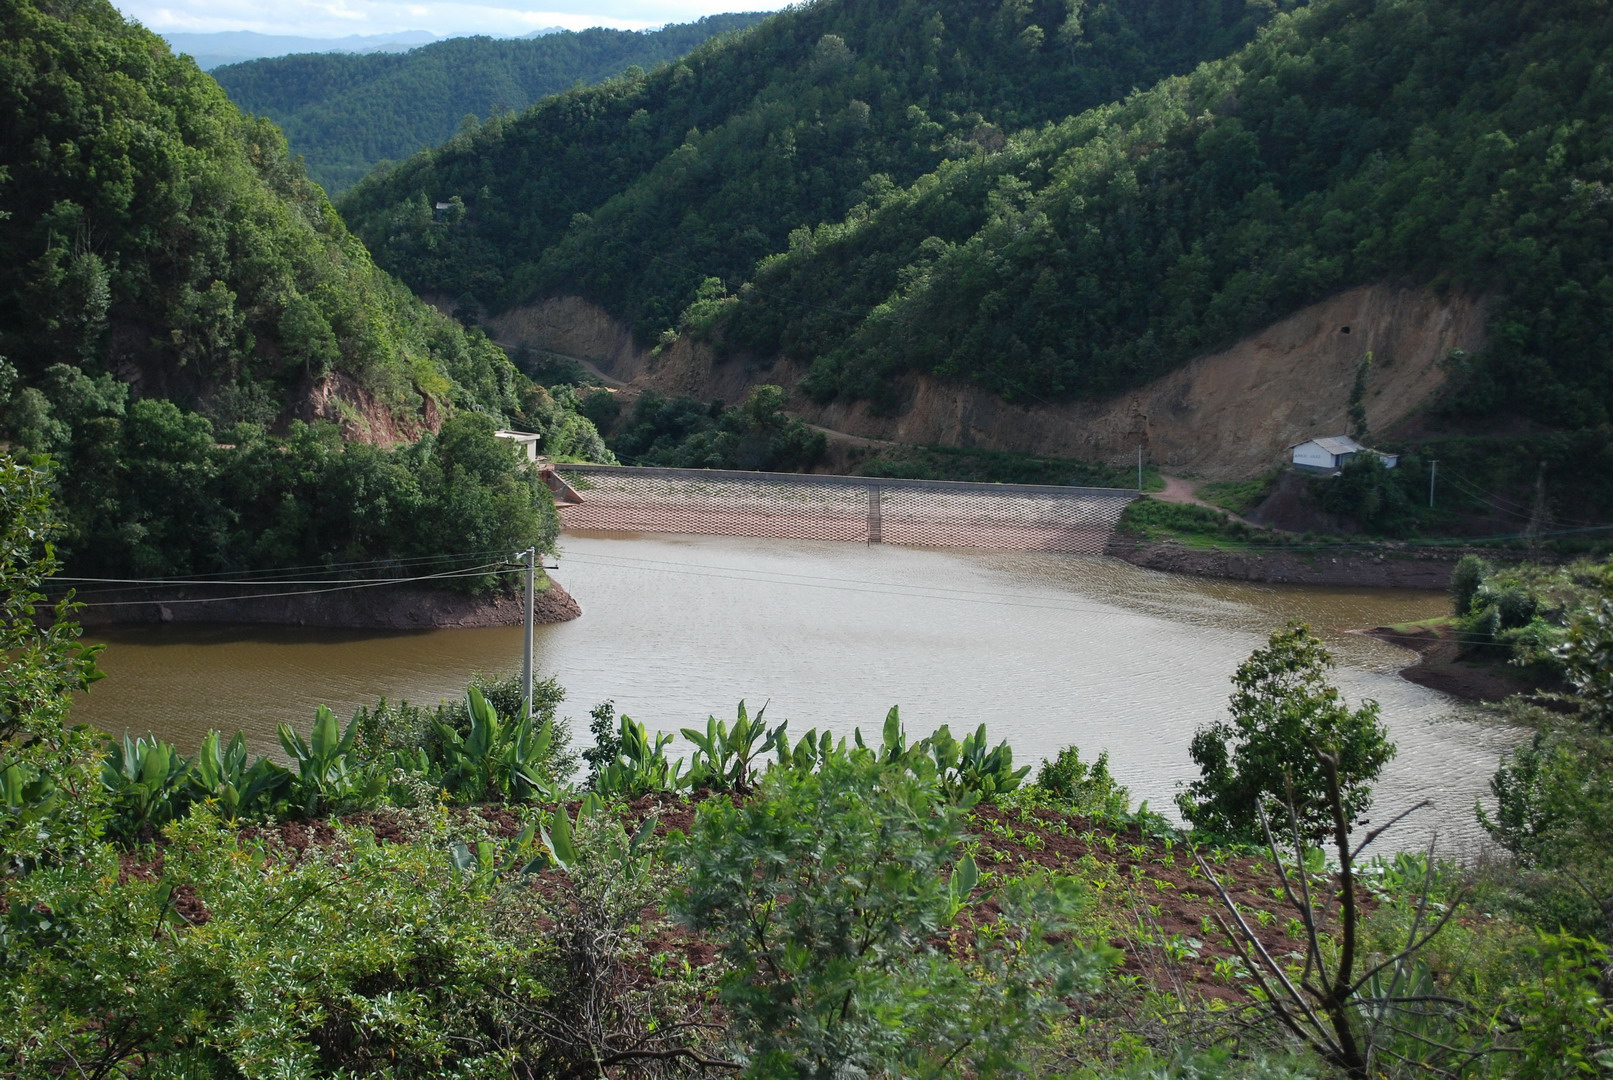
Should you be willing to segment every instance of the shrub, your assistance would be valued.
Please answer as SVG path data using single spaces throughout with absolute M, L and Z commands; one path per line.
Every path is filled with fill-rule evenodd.
M 1316 753 L 1326 750 L 1336 755 L 1343 807 L 1349 821 L 1357 819 L 1371 802 L 1370 783 L 1396 751 L 1371 699 L 1352 712 L 1325 676 L 1333 661 L 1330 653 L 1303 623 L 1292 622 L 1272 635 L 1266 647 L 1255 651 L 1232 678 L 1236 689 L 1229 702 L 1230 718 L 1200 729 L 1191 741 L 1190 754 L 1202 773 L 1177 799 L 1180 810 L 1195 829 L 1224 837 L 1259 841 L 1258 807 L 1263 803 L 1291 800 L 1306 836 L 1319 836 L 1332 828 L 1325 795 L 1326 781 Z
M 1603 583 L 1604 592 L 1569 629 L 1566 643 L 1557 650 L 1572 692 L 1556 699 L 1559 710 L 1516 706 L 1517 718 L 1536 725 L 1535 736 L 1504 760 L 1490 783 L 1497 800 L 1494 813 L 1478 808 L 1481 825 L 1527 869 L 1543 871 L 1566 896 L 1547 900 L 1555 906 L 1586 912 L 1572 928 L 1613 937 L 1613 583 Z
M 1126 815 L 1130 809 L 1130 795 L 1128 789 L 1115 782 L 1108 769 L 1109 754 L 1105 750 L 1090 764 L 1081 761 L 1079 749 L 1072 745 L 1062 749 L 1053 761 L 1045 761 L 1037 775 L 1036 786 L 1049 795 L 1067 804 L 1074 813 L 1098 819 L 1114 819 Z
M 474 674 L 463 697 L 431 707 L 415 706 L 406 701 L 393 704 L 382 698 L 374 707 L 362 707 L 354 714 L 355 752 L 370 761 L 394 762 L 410 771 L 422 771 L 437 781 L 460 760 L 449 744 L 463 745 L 472 735 L 473 719 L 469 693 L 475 690 L 498 717 L 517 718 L 526 706 L 521 676 L 517 674 L 495 678 L 479 673 Z M 565 693 L 554 678 L 534 680 L 532 733 L 549 726 L 549 745 L 539 761 L 528 761 L 544 784 L 565 782 L 577 769 L 577 756 L 570 746 L 571 734 L 568 723 L 555 715 Z
M 653 792 L 670 792 L 681 786 L 682 761 L 674 763 L 667 757 L 666 748 L 673 740 L 673 736 L 661 732 L 651 736 L 644 725 L 623 714 L 617 717 L 618 726 L 614 736 L 616 752 L 614 758 L 599 765 L 593 789 L 599 793 L 633 799 Z
M 1458 562 L 1453 571 L 1450 587 L 1453 613 L 1456 617 L 1461 618 L 1469 614 L 1474 598 L 1484 580 L 1492 570 L 1486 561 L 1474 555 L 1464 555 Z
M 434 723 L 439 749 L 439 764 L 444 788 L 457 799 L 468 801 L 522 801 L 556 796 L 555 785 L 550 781 L 553 729 L 549 719 L 538 723 L 523 710 L 502 719 L 474 684 L 467 691 L 467 708 L 470 718 L 469 730 L 462 736 L 454 727 L 440 721 Z
M 527 1048 L 513 1074 L 534 1077 L 599 1076 L 616 1074 L 653 1077 L 685 1076 L 687 1065 L 704 1060 L 698 1050 L 710 1037 L 689 1014 L 706 1000 L 704 976 L 686 970 L 682 977 L 645 978 L 646 971 L 666 967 L 669 954 L 651 951 L 652 943 L 665 940 L 666 918 L 659 911 L 674 872 L 660 857 L 651 817 L 630 838 L 618 816 L 590 795 L 579 809 L 574 829 L 566 823 L 566 809 L 557 809 L 545 834 L 560 872 L 547 874 L 543 888 L 510 888 L 494 918 L 515 941 L 530 938 L 534 924 L 544 926 L 544 950 L 534 953 L 533 973 L 546 992 L 541 1005 L 512 1014 L 514 1042 Z
M 238 1076 L 257 1075 L 440 1077 L 506 1076 L 499 1018 L 505 1010 L 539 1001 L 526 958 L 546 947 L 529 936 L 496 938 L 483 915 L 491 897 L 482 882 L 456 872 L 442 853 L 440 833 L 415 844 L 379 843 L 362 830 L 340 830 L 330 845 L 295 854 L 241 837 L 200 807 L 168 829 L 164 863 L 152 874 L 119 875 L 118 856 L 105 846 L 77 865 L 50 868 L 9 884 L 10 911 L 0 918 L 0 961 L 7 973 L 7 1008 L 0 1011 L 0 1058 L 7 1076 L 35 1078 L 86 1074 L 92 1062 L 98 1075 Z
M 1092 983 L 1108 959 L 1105 948 L 1052 943 L 1048 936 L 1067 931 L 1084 897 L 1073 879 L 1053 877 L 1014 884 L 997 893 L 998 920 L 974 908 L 977 937 L 968 963 L 936 945 L 969 896 L 949 878 L 971 879 L 972 860 L 957 860 L 965 807 L 945 799 L 936 781 L 864 749 L 831 751 L 816 772 L 774 768 L 744 805 L 717 798 L 701 804 L 690 838 L 680 848 L 688 884 L 674 897 L 673 910 L 692 930 L 714 936 L 731 968 L 721 984 L 737 1050 L 754 1074 L 821 1078 L 878 1073 L 992 1075 L 1029 1056 L 1070 994 Z

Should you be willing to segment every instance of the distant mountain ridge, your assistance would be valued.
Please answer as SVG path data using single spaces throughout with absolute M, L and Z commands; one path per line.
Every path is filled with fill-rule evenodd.
M 251 31 L 229 31 L 206 33 L 173 32 L 161 35 L 175 52 L 190 55 L 204 71 L 226 64 L 300 53 L 333 53 L 360 54 L 378 52 L 402 52 L 438 41 L 440 36 L 424 29 L 399 32 L 331 38 L 263 34 Z
M 575 32 L 554 28 L 518 38 L 456 37 L 403 51 L 388 48 L 354 56 L 327 50 L 221 66 L 212 73 L 239 108 L 274 119 L 285 133 L 293 151 L 303 156 L 309 174 L 334 196 L 349 187 L 382 160 L 399 160 L 449 139 L 466 118 L 520 110 L 544 97 L 578 85 L 596 83 L 634 67 L 649 68 L 677 59 L 711 37 L 746 28 L 766 17 L 764 13 L 712 15 L 692 23 L 669 25 L 650 32 L 597 28 Z

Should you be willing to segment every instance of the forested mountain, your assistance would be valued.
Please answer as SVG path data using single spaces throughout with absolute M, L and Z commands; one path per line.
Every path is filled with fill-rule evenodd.
M 911 2 L 883 8 L 825 2 L 773 19 L 741 40 L 703 49 L 666 73 L 567 95 L 361 185 L 343 205 L 381 260 L 418 286 L 468 295 L 493 308 L 575 291 L 631 322 L 643 338 L 690 330 L 757 355 L 784 353 L 811 364 L 810 393 L 882 398 L 894 369 L 921 369 L 978 382 L 1009 398 L 1092 396 L 1124 389 L 1350 284 L 1386 280 L 1464 289 L 1490 301 L 1492 347 L 1457 364 L 1461 412 L 1521 411 L 1553 427 L 1589 430 L 1608 421 L 1613 382 L 1602 345 L 1613 330 L 1608 221 L 1611 20 L 1599 1 L 1322 0 L 1294 11 L 1195 3 L 1010 3 L 991 8 Z M 454 196 L 465 208 L 433 221 L 429 201 Z M 1273 16 L 1253 42 L 1256 17 Z
M 500 349 L 426 306 L 379 269 L 292 157 L 272 123 L 242 116 L 213 81 L 102 0 L 62 5 L 6 0 L 0 8 L 0 354 L 0 435 L 16 449 L 54 454 L 69 529 L 62 545 L 75 569 L 152 574 L 439 554 L 553 537 L 553 512 L 490 434 L 495 423 L 516 417 L 547 426 L 569 448 L 598 447 L 591 425 L 531 389 Z M 407 455 L 342 445 L 334 430 L 303 429 L 287 444 L 270 438 L 317 398 L 340 411 L 349 428 L 381 442 L 444 427 Z
M 560 31 L 533 38 L 499 40 L 483 36 L 455 38 L 407 51 L 350 55 L 328 52 L 308 53 L 227 65 L 212 73 L 242 110 L 270 117 L 282 128 L 295 152 L 303 156 L 310 176 L 334 195 L 349 188 L 380 161 L 404 158 L 448 140 L 468 117 L 479 118 L 518 110 L 579 83 L 594 84 L 636 66 L 648 68 L 680 58 L 708 38 L 754 25 L 763 13 L 717 15 L 643 32 L 595 28 L 578 32 Z
M 342 212 L 380 260 L 415 286 L 502 307 L 549 294 L 578 293 L 603 304 L 647 338 L 672 327 L 709 277 L 734 287 L 750 278 L 758 259 L 785 249 L 791 229 L 839 218 L 862 202 L 911 183 L 949 159 L 995 154 L 1014 131 L 1056 121 L 1236 49 L 1289 0 L 1234 4 L 1216 0 L 1011 0 L 993 6 L 959 0 L 891 0 L 858 4 L 822 0 L 775 16 L 740 36 L 702 46 L 676 65 L 548 99 L 519 117 L 493 121 L 435 151 L 361 183 L 342 200 Z M 433 204 L 458 200 L 439 220 Z
M 1609 423 L 1613 376 L 1604 345 L 1613 332 L 1613 266 L 1609 241 L 1613 28 L 1604 3 L 1447 0 L 1320 0 L 1284 17 L 1235 56 L 1053 126 L 1013 137 L 999 154 L 955 162 L 837 222 L 792 236 L 790 249 L 763 262 L 749 291 L 729 303 L 728 341 L 764 353 L 782 351 L 814 363 L 807 388 L 817 396 L 878 396 L 890 370 L 909 366 L 974 380 L 1007 397 L 1097 395 L 1128 387 L 1349 285 L 1391 279 L 1458 288 L 1493 299 L 1491 348 L 1466 369 L 1456 406 L 1466 412 L 1518 411 L 1554 427 L 1591 428 Z

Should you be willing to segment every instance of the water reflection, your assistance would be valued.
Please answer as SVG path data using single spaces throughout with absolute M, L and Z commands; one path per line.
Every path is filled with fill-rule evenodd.
M 1341 659 L 1338 681 L 1350 699 L 1377 698 L 1401 751 L 1378 788 L 1383 811 L 1427 795 L 1437 800 L 1447 841 L 1473 842 L 1472 807 L 1514 733 L 1475 711 L 1395 676 L 1410 654 L 1348 630 L 1439 614 L 1447 603 L 1441 593 L 1257 585 L 1199 580 L 1146 571 L 1112 559 L 1019 553 L 951 552 L 846 544 L 703 537 L 569 535 L 556 574 L 583 604 L 583 619 L 538 629 L 538 667 L 565 685 L 573 728 L 585 739 L 588 707 L 606 698 L 652 728 L 671 730 L 731 712 L 741 697 L 798 733 L 810 727 L 875 730 L 893 703 L 916 734 L 947 722 L 956 732 L 983 722 L 1028 762 L 1076 742 L 1087 757 L 1108 748 L 1116 777 L 1156 807 L 1168 807 L 1179 782 L 1195 775 L 1186 748 L 1194 728 L 1223 714 L 1232 670 L 1279 624 L 1298 617 L 1314 625 Z M 472 670 L 514 670 L 520 663 L 519 628 L 400 634 L 359 634 L 293 629 L 179 629 L 164 627 L 107 633 L 106 679 L 86 695 L 78 716 L 112 730 L 150 730 L 190 748 L 209 727 L 246 729 L 260 751 L 272 751 L 276 722 L 306 725 L 318 703 L 346 714 L 382 695 L 426 702 L 457 693 Z M 1423 830 L 1407 830 L 1401 843 L 1418 842 Z

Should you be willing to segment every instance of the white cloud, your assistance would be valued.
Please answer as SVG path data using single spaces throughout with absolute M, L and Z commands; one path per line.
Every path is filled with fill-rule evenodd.
M 120 0 L 114 0 L 125 15 L 158 32 L 207 32 L 247 30 L 270 34 L 327 37 L 426 29 L 439 35 L 482 34 L 514 36 L 552 25 L 575 30 L 597 26 L 640 30 L 673 22 L 690 22 L 705 15 L 744 10 L 776 10 L 785 5 L 778 0 L 756 2 L 712 0 L 606 0 L 601 4 L 576 0 L 539 0 L 541 7 L 530 6 L 520 0 L 482 0 L 478 2 L 383 2 L 379 0 L 280 0 L 271 7 L 260 0 Z

